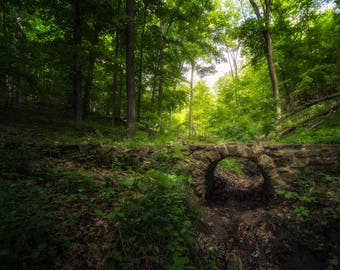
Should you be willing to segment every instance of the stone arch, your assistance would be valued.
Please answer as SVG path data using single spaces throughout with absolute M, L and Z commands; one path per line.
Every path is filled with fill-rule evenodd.
M 272 183 L 270 175 L 262 164 L 260 163 L 258 158 L 252 155 L 240 155 L 234 154 L 232 155 L 228 154 L 226 155 L 222 155 L 217 159 L 213 161 L 208 165 L 204 175 L 205 181 L 205 200 L 210 201 L 211 197 L 212 186 L 214 185 L 215 177 L 215 172 L 216 168 L 221 161 L 227 158 L 231 158 L 247 160 L 250 161 L 255 164 L 257 168 L 263 179 L 263 183 L 262 185 L 263 191 L 263 195 L 267 197 L 271 196 L 273 190 L 272 185 Z
M 340 167 L 340 144 L 331 144 L 327 145 L 323 144 L 307 145 L 308 144 L 288 145 L 277 145 L 265 143 L 229 143 L 220 145 L 190 145 L 188 149 L 190 153 L 186 162 L 188 171 L 194 177 L 194 189 L 196 194 L 200 199 L 205 200 L 207 189 L 207 177 L 210 177 L 218 163 L 223 159 L 228 157 L 248 159 L 252 161 L 258 166 L 265 181 L 267 190 L 285 190 L 293 188 L 295 181 L 301 178 L 305 179 L 319 177 L 320 172 L 331 173 L 335 175 L 340 175 L 339 169 Z
M 276 168 L 270 157 L 264 154 L 264 148 L 261 144 L 245 143 L 244 144 L 234 143 L 230 144 L 216 145 L 197 146 L 191 150 L 191 161 L 189 161 L 191 168 L 190 167 L 191 174 L 195 179 L 195 184 L 194 188 L 199 198 L 205 200 L 209 197 L 208 190 L 214 178 L 214 171 L 219 162 L 226 158 L 246 159 L 255 163 L 263 177 L 264 181 L 264 186 L 268 193 L 269 194 L 272 189 L 272 180 L 271 176 L 274 175 L 272 171 Z M 271 167 L 268 169 L 268 164 Z

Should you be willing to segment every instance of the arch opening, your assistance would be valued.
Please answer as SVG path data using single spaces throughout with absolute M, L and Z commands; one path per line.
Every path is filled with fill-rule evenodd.
M 257 205 L 267 201 L 270 196 L 271 192 L 270 182 L 265 172 L 254 160 L 247 158 L 227 157 L 212 163 L 208 168 L 206 175 L 206 186 L 207 184 L 206 200 L 210 203 L 221 205 L 243 202 L 251 203 L 253 205 Z

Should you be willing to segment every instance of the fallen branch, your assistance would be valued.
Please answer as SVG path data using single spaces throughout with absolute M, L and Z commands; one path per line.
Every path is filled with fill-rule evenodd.
M 321 125 L 323 121 L 324 122 L 328 117 L 329 119 L 329 116 L 335 111 L 330 111 L 328 114 L 317 123 L 312 126 L 311 125 L 311 129 L 314 129 Z
M 282 131 L 280 135 L 283 136 L 288 134 L 292 132 L 298 128 L 299 127 L 304 126 L 308 123 L 322 116 L 326 115 L 325 119 L 326 118 L 328 118 L 330 114 L 331 114 L 335 111 L 340 107 L 340 104 L 336 104 L 336 105 L 329 109 L 318 114 L 312 116 L 299 123 L 296 124 L 296 125 L 289 127 Z M 318 123 L 321 124 L 324 119 Z M 315 125 L 311 127 L 314 128 L 315 128 L 316 125 Z
M 340 96 L 340 92 L 335 94 L 334 94 L 324 97 L 311 101 L 299 107 L 292 112 L 286 114 L 279 119 L 278 122 L 281 122 L 285 120 L 293 115 L 302 111 L 312 106 L 323 102 L 328 100 L 333 99 Z

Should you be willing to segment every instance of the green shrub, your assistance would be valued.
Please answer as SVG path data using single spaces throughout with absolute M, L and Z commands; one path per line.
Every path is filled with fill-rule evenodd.
M 238 160 L 233 158 L 228 158 L 224 159 L 218 163 L 217 168 L 227 171 L 229 171 L 239 176 L 241 175 L 244 168 L 244 164 Z
M 111 217 L 117 217 L 120 222 L 118 238 L 113 239 L 111 248 L 108 254 L 108 259 L 107 264 L 112 269 L 195 269 L 194 264 L 194 260 L 196 249 L 196 241 L 193 222 L 197 217 L 197 213 L 187 200 L 187 189 L 183 183 L 183 179 L 174 175 L 166 174 L 156 171 L 149 171 L 144 177 L 136 178 L 127 178 L 121 183 L 135 190 L 134 197 L 127 199 L 120 199 L 119 206 Z
M 340 178 L 322 173 L 319 178 L 315 180 L 301 180 L 297 181 L 297 186 L 296 191 L 280 191 L 277 193 L 285 199 L 290 206 L 296 217 L 290 221 L 286 229 L 282 234 L 281 239 L 288 247 L 296 245 L 306 247 L 310 250 L 317 253 L 325 258 L 329 264 L 335 266 L 338 262 L 340 251 L 339 239 L 340 239 L 339 228 L 340 210 L 338 206 L 340 201 L 339 192 L 339 184 Z

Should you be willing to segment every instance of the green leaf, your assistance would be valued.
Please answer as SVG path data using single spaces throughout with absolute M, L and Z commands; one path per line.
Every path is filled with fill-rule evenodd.
M 127 177 L 125 178 L 121 181 L 122 186 L 123 185 L 128 186 L 133 186 L 135 182 L 135 179 L 131 177 Z
M 336 266 L 335 267 L 339 265 L 339 257 L 333 257 L 333 258 L 329 260 L 329 264 L 332 266 Z
M 310 216 L 310 211 L 303 206 L 297 206 L 296 208 L 295 206 L 293 211 L 296 215 L 306 217 Z

